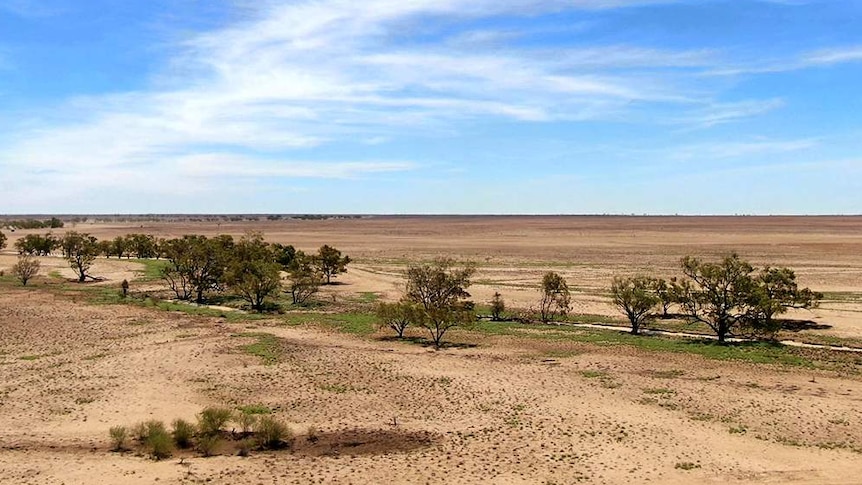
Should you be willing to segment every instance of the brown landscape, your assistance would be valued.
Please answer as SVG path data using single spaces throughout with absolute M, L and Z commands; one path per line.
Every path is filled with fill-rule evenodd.
M 135 232 L 167 237 L 263 232 L 266 239 L 312 252 L 325 243 L 339 249 L 353 260 L 335 285 L 324 286 L 311 308 L 285 308 L 282 313 L 255 314 L 231 308 L 156 303 L 165 285 L 148 270 L 148 262 L 99 258 L 92 267 L 98 282 L 79 284 L 64 258 L 43 256 L 40 275 L 24 288 L 9 276 L 17 238 L 46 230 L 5 231 L 9 242 L 0 260 L 0 374 L 0 484 L 212 483 L 217 484 L 321 483 L 606 483 L 743 483 L 862 484 L 862 351 L 862 307 L 862 217 L 651 217 L 403 216 L 269 221 L 110 220 L 70 223 L 54 233 L 75 230 L 104 239 Z M 400 299 L 407 265 L 443 256 L 478 265 L 469 293 L 481 309 L 499 291 L 512 312 L 527 312 L 537 304 L 542 274 L 553 269 L 563 275 L 573 289 L 572 322 L 625 328 L 625 320 L 607 296 L 614 275 L 679 276 L 679 260 L 687 254 L 713 260 L 733 251 L 757 266 L 788 266 L 795 270 L 801 284 L 824 294 L 819 308 L 792 310 L 786 317 L 801 324 L 777 336 L 788 344 L 718 345 L 682 336 L 630 336 L 614 328 L 487 322 L 452 330 L 445 338 L 451 344 L 437 350 L 415 339 L 395 340 L 390 329 L 379 328 L 373 314 L 375 302 Z M 181 418 L 191 421 L 207 406 L 257 407 L 287 423 L 295 435 L 289 448 L 240 456 L 226 447 L 208 458 L 189 451 L 158 462 L 137 451 L 111 452 L 108 431 L 112 426 Z M 688 334 L 703 330 L 684 323 L 655 321 L 649 328 Z M 114 299 L 123 279 L 130 281 L 131 300 Z M 420 337 L 422 329 L 408 329 L 408 337 Z

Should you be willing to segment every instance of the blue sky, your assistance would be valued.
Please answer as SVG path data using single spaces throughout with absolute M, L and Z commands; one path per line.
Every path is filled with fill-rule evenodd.
M 199 0 L 0 0 L 0 213 L 590 213 L 709 214 L 862 213 L 862 2 L 785 0 L 377 0 L 355 1 Z

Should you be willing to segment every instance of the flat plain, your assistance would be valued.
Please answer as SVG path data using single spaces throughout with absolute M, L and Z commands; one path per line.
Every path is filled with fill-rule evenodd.
M 320 293 L 318 307 L 262 316 L 230 310 L 127 303 L 110 297 L 127 278 L 137 299 L 160 292 L 162 285 L 139 260 L 98 259 L 93 272 L 103 282 L 80 285 L 67 281 L 73 274 L 61 258 L 42 258 L 42 276 L 24 289 L 7 276 L 16 256 L 8 249 L 0 257 L 0 270 L 6 270 L 0 294 L 0 483 L 334 483 L 859 483 L 862 468 L 862 354 L 771 345 L 722 347 L 697 341 L 654 336 L 631 337 L 613 330 L 485 322 L 449 334 L 453 345 L 439 350 L 393 339 L 369 314 L 375 301 L 399 299 L 406 265 L 440 256 L 475 262 L 479 268 L 470 291 L 481 306 L 498 290 L 511 308 L 526 310 L 537 303 L 540 277 L 549 269 L 562 273 L 575 290 L 574 320 L 612 324 L 622 318 L 608 302 L 607 289 L 613 276 L 643 273 L 668 277 L 677 275 L 679 259 L 687 254 L 713 259 L 734 250 L 754 264 L 795 268 L 801 283 L 825 294 L 820 308 L 790 313 L 807 326 L 781 336 L 795 341 L 862 347 L 862 217 L 508 217 L 405 216 L 348 219 L 256 221 L 107 221 L 66 227 L 104 239 L 137 231 L 163 237 L 262 231 L 267 239 L 310 251 L 328 243 L 352 257 L 348 272 Z M 107 428 L 149 420 L 189 419 L 207 405 L 257 406 L 288 422 L 297 435 L 292 450 L 253 453 L 249 456 L 178 457 L 156 462 L 132 452 L 110 452 Z M 323 439 L 313 445 L 305 437 L 310 426 L 318 429 Z M 10 233 L 10 248 L 17 237 L 33 231 Z

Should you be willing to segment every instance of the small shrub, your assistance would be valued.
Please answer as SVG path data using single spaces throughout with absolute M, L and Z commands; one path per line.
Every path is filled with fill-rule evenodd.
M 109 434 L 111 439 L 112 447 L 112 451 L 120 451 L 124 450 L 126 442 L 128 438 L 128 429 L 124 426 L 114 426 L 109 429 Z
M 287 426 L 278 420 L 270 416 L 264 416 L 259 419 L 255 429 L 255 438 L 259 449 L 277 449 L 283 447 L 292 436 L 292 434 Z
M 158 460 L 169 458 L 172 454 L 173 450 L 173 439 L 161 421 L 151 421 L 146 424 L 146 446 L 152 458 Z
M 134 440 L 140 444 L 145 444 L 148 434 L 148 430 L 147 423 L 141 422 L 135 425 L 132 429 L 132 436 Z
M 221 407 L 206 407 L 198 416 L 198 427 L 201 434 L 206 435 L 214 435 L 219 434 L 230 420 L 233 414 L 230 409 Z
M 191 448 L 193 438 L 195 433 L 195 426 L 192 424 L 182 419 L 177 419 L 172 422 L 173 430 L 173 440 L 177 447 L 183 449 Z
M 505 303 L 502 296 L 499 292 L 495 292 L 492 299 L 490 303 L 490 310 L 493 321 L 500 321 L 505 310 Z
M 240 427 L 242 434 L 247 434 L 251 432 L 254 428 L 257 421 L 257 415 L 251 413 L 241 412 L 236 419 L 236 424 Z
M 680 462 L 675 464 L 675 468 L 678 469 L 686 470 L 687 471 L 698 468 L 701 468 L 701 465 L 695 463 L 689 462 Z
M 213 455 L 221 440 L 219 436 L 215 434 L 205 435 L 199 437 L 197 441 L 197 450 L 205 457 L 209 457 Z

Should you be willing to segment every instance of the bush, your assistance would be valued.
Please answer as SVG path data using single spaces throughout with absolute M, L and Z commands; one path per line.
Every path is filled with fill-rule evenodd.
M 211 435 L 204 435 L 200 437 L 197 441 L 197 449 L 204 457 L 208 457 L 213 456 L 216 448 L 217 448 L 221 441 L 220 436 L 213 434 Z
M 241 412 L 236 419 L 236 423 L 240 428 L 243 434 L 247 434 L 251 432 L 254 428 L 257 421 L 257 415 L 255 414 L 245 412 Z
M 221 407 L 206 407 L 198 416 L 198 428 L 201 434 L 208 436 L 211 435 L 216 435 L 223 431 L 224 427 L 230 420 L 233 414 L 230 409 Z
M 146 423 L 141 422 L 136 424 L 132 429 L 131 433 L 134 440 L 140 444 L 145 444 L 148 434 L 148 428 Z
M 151 421 L 146 424 L 146 431 L 147 435 L 145 444 L 152 458 L 158 460 L 169 458 L 172 454 L 173 450 L 173 439 L 161 421 Z
M 255 438 L 259 449 L 278 449 L 286 445 L 288 441 L 292 438 L 292 434 L 288 427 L 278 420 L 270 416 L 264 416 L 259 419 L 255 428 Z
M 110 428 L 109 433 L 112 445 L 112 451 L 121 451 L 125 449 L 125 445 L 128 438 L 128 429 L 124 426 L 115 426 Z
M 182 449 L 186 449 L 191 447 L 193 438 L 195 433 L 195 426 L 192 424 L 182 419 L 177 419 L 172 422 L 173 430 L 173 439 L 176 446 Z
M 505 310 L 505 303 L 502 296 L 499 292 L 495 292 L 492 299 L 490 303 L 490 309 L 492 321 L 500 321 Z
M 40 262 L 29 255 L 19 255 L 17 263 L 12 268 L 12 272 L 25 287 L 29 281 L 39 273 L 40 267 Z

